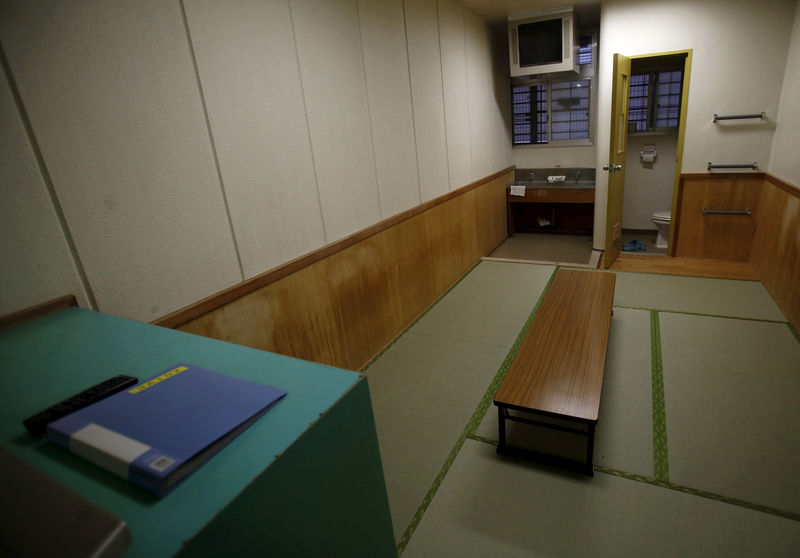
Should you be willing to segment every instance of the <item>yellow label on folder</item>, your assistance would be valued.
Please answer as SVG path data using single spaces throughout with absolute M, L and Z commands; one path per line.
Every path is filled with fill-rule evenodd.
M 129 393 L 134 394 L 138 393 L 158 383 L 183 371 L 188 370 L 188 367 L 184 366 L 180 366 L 146 382 L 130 390 L 129 389 Z

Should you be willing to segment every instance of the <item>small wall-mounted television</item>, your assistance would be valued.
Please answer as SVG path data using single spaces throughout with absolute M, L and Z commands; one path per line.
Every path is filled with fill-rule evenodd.
M 546 73 L 576 70 L 574 21 L 572 7 L 544 11 L 534 12 L 509 16 L 509 37 L 510 73 L 512 77 L 533 75 Z

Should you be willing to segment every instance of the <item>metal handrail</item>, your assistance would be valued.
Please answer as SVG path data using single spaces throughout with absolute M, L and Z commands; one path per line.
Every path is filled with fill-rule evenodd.
M 744 210 L 712 210 L 704 208 L 702 210 L 703 215 L 750 215 L 752 211 L 748 208 Z
M 759 167 L 757 162 L 750 164 L 717 164 L 715 165 L 708 161 L 707 166 L 707 170 L 718 168 L 750 168 L 755 170 Z
M 713 116 L 713 122 L 715 123 L 721 120 L 751 119 L 765 119 L 765 112 L 762 111 L 761 113 L 757 114 L 732 115 L 726 116 L 719 116 L 716 112 Z

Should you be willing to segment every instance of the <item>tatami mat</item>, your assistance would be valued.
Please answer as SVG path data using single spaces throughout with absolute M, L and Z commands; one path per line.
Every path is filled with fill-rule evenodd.
M 619 306 L 724 316 L 783 321 L 787 320 L 760 282 L 636 273 L 618 272 L 615 293 L 614 305 Z
M 509 348 L 513 344 L 517 335 L 532 311 L 555 269 L 555 266 L 482 261 L 409 330 L 414 333 Z
M 594 463 L 606 467 L 649 477 L 653 476 L 652 376 L 651 355 L 650 312 L 615 307 L 612 318 L 600 410 L 600 418 L 597 425 L 594 458 Z
M 396 540 L 399 540 L 435 479 L 507 353 L 507 349 L 503 348 L 406 333 L 379 358 L 366 372 L 371 395 Z
M 498 457 L 490 444 L 467 440 L 403 554 L 403 558 L 480 557 L 630 557 L 796 556 L 800 550 L 800 523 L 790 520 L 602 473 L 591 479 L 577 477 Z
M 789 556 L 800 555 L 800 436 L 800 373 L 800 345 L 772 300 L 759 282 L 618 272 L 603 392 L 593 458 L 598 470 L 591 479 L 497 456 L 492 441 L 497 439 L 497 411 L 491 404 L 472 437 L 465 440 L 482 401 L 553 273 L 555 266 L 482 261 L 367 369 L 396 538 L 403 556 Z M 509 437 L 527 435 L 524 425 L 513 425 Z M 575 449 L 559 441 L 553 449 L 562 455 Z M 540 443 L 549 444 L 551 433 L 535 433 Z
M 692 487 L 782 510 L 800 513 L 800 374 L 800 344 L 786 325 L 740 320 L 660 313 L 660 319 L 670 482 Z

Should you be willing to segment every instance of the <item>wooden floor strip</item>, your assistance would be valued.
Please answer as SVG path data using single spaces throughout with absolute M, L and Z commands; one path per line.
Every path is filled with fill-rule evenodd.
M 623 271 L 714 278 L 749 280 L 760 280 L 759 276 L 752 270 L 747 262 L 739 262 L 719 260 L 677 257 L 663 257 L 628 254 L 621 254 L 610 267 L 611 271 Z

